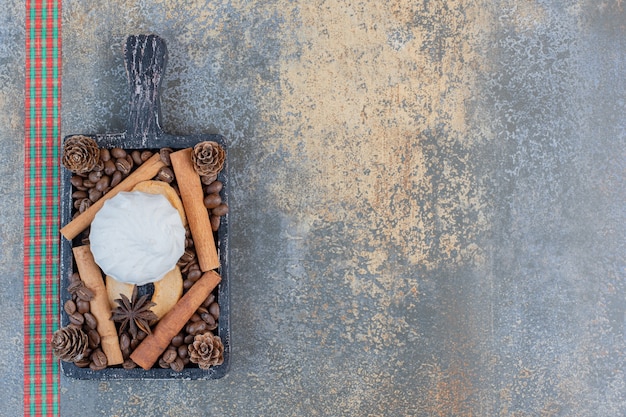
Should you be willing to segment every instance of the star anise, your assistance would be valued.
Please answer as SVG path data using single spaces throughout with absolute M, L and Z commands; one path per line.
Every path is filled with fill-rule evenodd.
M 111 319 L 116 322 L 120 322 L 119 334 L 123 333 L 127 328 L 133 339 L 137 338 L 138 331 L 140 330 L 148 334 L 151 334 L 150 323 L 158 318 L 155 314 L 149 309 L 156 304 L 148 300 L 150 296 L 146 294 L 137 300 L 137 288 L 135 285 L 130 301 L 125 294 L 120 294 L 121 298 L 114 300 L 119 306 L 113 309 Z

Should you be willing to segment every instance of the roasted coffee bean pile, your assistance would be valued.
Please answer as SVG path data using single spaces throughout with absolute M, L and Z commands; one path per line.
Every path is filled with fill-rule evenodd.
M 170 368 L 175 371 L 180 372 L 186 366 L 197 366 L 190 363 L 188 345 L 193 342 L 195 335 L 205 333 L 216 329 L 219 316 L 219 306 L 215 299 L 215 295 L 211 293 L 208 297 L 193 315 L 182 330 L 174 337 L 158 362 L 159 366 L 163 368 Z
M 214 180 L 203 188 L 205 197 L 204 202 L 205 207 L 209 210 L 211 227 L 214 232 L 219 229 L 220 221 L 222 216 L 228 213 L 228 207 L 222 200 L 220 193 L 223 187 L 223 183 L 218 180 Z M 205 178 L 209 177 L 203 177 L 203 183 Z
M 74 217 L 83 212 L 90 206 L 97 201 L 110 190 L 117 185 L 137 167 L 147 160 L 153 155 L 152 151 L 141 151 L 136 150 L 129 153 L 123 149 L 119 148 L 108 149 L 102 148 L 100 151 L 100 158 L 93 170 L 87 173 L 75 174 L 70 179 L 72 185 L 75 190 L 72 194 L 74 209 L 76 210 Z
M 118 184 L 157 151 L 165 165 L 153 179 L 169 183 L 180 196 L 170 158 L 171 148 L 164 148 L 157 150 L 126 150 L 119 148 L 100 149 L 100 160 L 90 172 L 72 175 L 70 180 L 72 185 L 73 218 L 83 212 Z M 188 346 L 193 340 L 195 335 L 217 330 L 220 308 L 217 301 L 217 288 L 202 304 L 177 336 L 173 338 L 168 348 L 159 360 L 158 366 L 180 372 L 186 367 L 198 367 L 189 361 Z M 100 348 L 100 338 L 96 329 L 95 319 L 89 312 L 88 305 L 74 293 L 73 299 L 66 302 L 65 311 L 68 315 L 71 323 L 80 324 L 89 337 L 89 356 L 76 365 L 97 370 L 106 368 L 106 357 Z M 228 207 L 222 200 L 223 183 L 217 179 L 217 175 L 201 177 L 204 195 L 204 204 L 207 210 L 213 232 L 218 231 L 222 217 L 228 213 Z M 185 252 L 178 262 L 183 278 L 183 292 L 187 291 L 202 275 L 197 259 L 192 236 L 187 226 L 186 233 Z M 124 359 L 123 368 L 130 369 L 137 366 L 129 357 L 132 352 L 148 334 L 140 330 L 134 339 L 127 331 L 119 334 L 120 346 Z M 80 243 L 89 244 L 89 228 L 78 237 Z M 79 275 L 74 273 L 72 280 Z
M 84 285 L 78 273 L 73 273 L 70 278 L 68 288 L 72 298 L 64 302 L 64 310 L 69 318 L 70 326 L 76 327 L 81 329 L 88 335 L 88 347 L 82 359 L 74 363 L 80 367 L 89 367 L 94 370 L 98 370 L 103 369 L 107 366 L 106 361 L 106 356 L 104 356 L 105 365 L 102 365 L 100 343 L 100 336 L 97 330 L 97 320 L 90 312 L 90 301 L 94 295 L 92 291 Z

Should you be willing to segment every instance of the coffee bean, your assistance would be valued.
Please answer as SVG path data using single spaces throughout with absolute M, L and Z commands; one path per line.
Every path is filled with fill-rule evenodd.
M 177 357 L 170 365 L 170 367 L 173 371 L 178 372 L 182 372 L 185 364 L 181 358 Z
M 139 166 L 140 165 L 144 162 L 143 161 L 141 158 L 141 154 L 140 151 L 136 150 L 135 150 L 131 152 L 131 157 L 135 165 Z
M 199 268 L 198 263 L 198 258 L 196 258 L 196 253 L 194 252 L 193 256 L 194 256 L 184 268 L 179 271 L 183 273 L 184 274 L 186 274 L 195 269 Z M 189 249 L 193 250 L 193 248 L 189 248 Z
M 75 200 L 73 204 L 73 206 L 76 210 L 80 210 L 80 206 L 83 200 L 86 198 L 88 199 L 86 194 L 85 197 L 80 199 Z
M 209 217 L 210 222 L 212 231 L 216 233 L 219 229 L 221 221 L 221 216 L 219 216 L 211 214 Z
M 71 294 L 75 295 L 76 290 L 81 286 L 82 286 L 85 284 L 79 279 L 75 280 L 72 280 L 68 286 L 67 289 Z
M 210 330 L 212 330 L 216 328 L 217 327 L 216 324 L 217 324 L 216 320 L 209 312 L 202 314 L 201 317 L 202 318 L 204 322 L 206 322 L 209 329 Z
M 82 285 L 76 291 L 76 295 L 78 299 L 86 301 L 90 301 L 94 296 L 94 294 L 92 290 Z
M 90 200 L 95 203 L 97 201 L 102 197 L 102 192 L 96 189 L 97 188 L 93 188 L 89 190 L 89 200 Z
M 95 189 L 99 191 L 99 192 L 103 192 L 109 187 L 110 183 L 110 178 L 108 175 L 104 175 L 96 184 Z
M 76 312 L 69 316 L 69 322 L 78 326 L 82 326 L 84 322 L 84 316 L 81 314 L 77 312 Z
M 137 367 L 137 365 L 132 359 L 128 358 L 123 362 L 122 367 L 125 369 L 132 369 Z
M 125 158 L 118 158 L 115 163 L 115 165 L 118 171 L 121 172 L 124 176 L 129 174 L 131 170 L 132 166 L 130 162 Z
M 197 321 L 187 325 L 186 328 L 187 333 L 191 335 L 195 335 L 203 333 L 207 330 L 207 324 L 203 321 Z
M 94 362 L 90 362 L 89 364 L 89 368 L 93 371 L 100 371 L 106 369 L 106 365 L 104 366 L 97 366 Z
M 194 340 L 195 335 L 190 335 L 188 334 L 184 339 L 184 343 L 187 345 L 191 344 Z
M 196 312 L 191 316 L 189 320 L 193 322 L 196 322 L 201 320 L 201 319 L 200 315 Z
M 146 161 L 152 157 L 153 153 L 154 152 L 148 151 L 147 150 L 140 153 L 140 159 L 145 162 Z
M 180 264 L 181 260 L 180 262 L 179 260 L 179 266 L 181 266 L 181 272 L 185 278 L 186 280 L 186 276 L 189 271 L 191 266 L 197 264 L 197 259 L 193 259 L 190 263 L 184 264 L 184 261 L 182 265 Z
M 72 176 L 70 179 L 70 184 L 71 184 L 75 187 L 80 187 L 82 184 L 83 186 L 83 178 L 78 176 L 79 175 L 72 175 Z
M 112 175 L 111 178 L 110 186 L 113 187 L 117 186 L 121 181 L 123 176 L 122 173 L 116 170 Z
M 208 309 L 210 313 L 216 320 L 219 319 L 220 311 L 220 309 L 218 303 L 215 302 L 211 304 Z
M 195 282 L 200 279 L 202 275 L 202 271 L 199 269 L 192 269 L 194 270 L 190 270 L 187 276 L 187 279 L 192 281 Z
M 83 187 L 89 188 L 93 188 L 95 186 L 95 182 L 92 181 L 88 179 L 84 179 L 83 182 Z
M 193 261 L 194 261 L 196 256 L 194 251 L 192 250 L 194 249 L 188 248 L 190 249 L 186 249 L 179 259 L 179 262 L 184 263 L 185 263 L 190 266 L 189 267 L 188 269 L 192 267 L 188 264 Z
M 213 174 L 215 175 L 207 176 L 201 176 L 201 183 L 204 185 L 208 185 L 214 182 L 217 178 L 217 174 Z
M 87 312 L 82 316 L 84 316 L 85 324 L 91 329 L 96 329 L 97 325 L 97 321 L 96 319 L 91 313 Z
M 80 191 L 80 190 L 72 193 L 72 198 L 75 199 L 79 200 L 85 198 L 87 198 L 87 192 L 85 191 Z
M 157 180 L 162 181 L 167 183 L 171 183 L 175 179 L 173 170 L 167 166 L 160 169 L 155 178 Z
M 202 334 L 207 332 L 208 331 L 208 327 L 206 322 L 202 321 L 199 321 L 195 330 L 196 330 L 196 334 Z
M 215 300 L 215 296 L 213 293 L 209 295 L 202 304 L 202 306 L 208 309 L 208 308 Z
M 130 349 L 133 350 L 141 343 L 141 341 L 137 339 L 132 339 L 130 343 Z
M 79 213 L 83 213 L 86 210 L 91 206 L 92 202 L 90 199 L 86 198 L 81 200 L 78 208 Z
M 86 313 L 90 311 L 90 302 L 85 300 L 78 299 L 76 302 L 77 310 L 77 311 L 82 314 Z
M 141 341 L 147 337 L 147 333 L 141 330 L 140 329 L 137 333 L 137 340 Z
M 159 358 L 158 364 L 161 368 L 166 369 L 170 367 L 170 364 L 164 361 L 163 357 Z
M 119 338 L 120 348 L 121 349 L 123 350 L 131 348 L 130 347 L 131 341 L 129 335 L 126 333 L 122 333 Z
M 174 151 L 170 148 L 165 147 L 167 148 L 161 148 L 159 152 L 161 160 L 166 166 L 171 166 L 171 163 L 170 154 Z
M 88 336 L 89 346 L 93 349 L 97 347 L 101 343 L 101 339 L 99 333 L 94 329 L 90 329 L 87 334 Z
M 197 323 L 195 322 L 191 322 L 193 323 L 188 323 L 185 327 L 185 332 L 186 330 L 187 334 L 195 335 L 196 333 L 195 331 L 197 326 L 195 326 L 193 325 Z
M 173 348 L 169 348 L 163 353 L 162 358 L 166 363 L 170 364 L 178 357 L 177 350 Z
M 207 194 L 218 193 L 222 190 L 223 186 L 222 182 L 217 180 L 204 187 L 204 192 Z
M 84 357 L 78 361 L 74 362 L 75 365 L 81 368 L 84 368 L 89 367 L 89 366 L 91 362 L 88 356 L 86 357 Z
M 71 315 L 75 313 L 77 309 L 76 304 L 71 300 L 67 300 L 64 304 L 64 311 L 69 315 Z
M 79 176 L 75 175 L 74 175 L 70 178 L 70 182 L 72 185 L 73 186 L 79 190 L 83 190 L 83 191 L 87 188 L 83 187 L 83 178 Z
M 110 159 L 111 160 L 107 160 L 104 164 L 104 173 L 109 176 L 113 174 L 116 170 L 115 161 Z
M 103 170 L 104 166 L 104 162 L 100 160 L 99 159 L 92 169 L 92 171 L 96 172 L 100 172 Z
M 107 359 L 106 355 L 104 353 L 101 349 L 95 349 L 92 353 L 90 357 L 92 362 L 97 368 L 106 367 L 108 362 Z
M 228 206 L 225 204 L 220 204 L 220 205 L 212 210 L 211 213 L 212 214 L 216 216 L 222 216 L 227 214 L 229 210 Z
M 177 348 L 177 352 L 179 357 L 184 358 L 188 356 L 188 349 L 187 345 L 182 345 Z
M 213 209 L 217 207 L 222 203 L 222 199 L 218 193 L 211 193 L 206 196 L 203 201 L 205 207 L 209 209 Z
M 94 171 L 90 172 L 88 177 L 89 181 L 90 181 L 95 184 L 96 183 L 99 181 L 102 176 L 102 171 Z
M 183 340 L 184 338 L 182 333 L 179 333 L 172 339 L 170 343 L 175 347 L 178 347 L 182 345 L 184 340 Z
M 121 158 L 125 158 L 127 155 L 127 154 L 125 150 L 118 147 L 111 149 L 110 153 L 113 158 L 117 159 Z
M 100 160 L 104 162 L 105 162 L 111 159 L 111 155 L 109 150 L 105 148 L 101 148 L 100 151 Z
M 186 291 L 190 289 L 193 286 L 194 282 L 188 279 L 185 279 L 183 282 L 183 289 Z

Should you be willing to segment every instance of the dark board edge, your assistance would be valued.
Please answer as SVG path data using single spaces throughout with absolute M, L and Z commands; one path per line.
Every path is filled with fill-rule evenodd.
M 205 370 L 196 367 L 186 368 L 181 372 L 175 372 L 170 369 L 153 368 L 147 371 L 140 368 L 126 370 L 120 367 L 110 367 L 100 371 L 94 371 L 88 368 L 81 368 L 72 363 L 61 361 L 61 368 L 63 375 L 70 378 L 85 380 L 125 380 L 142 379 L 169 380 L 173 379 L 192 380 L 209 380 L 222 378 L 229 372 L 232 349 L 230 331 L 230 265 L 229 214 L 222 217 L 217 234 L 217 245 L 220 262 L 219 273 L 222 279 L 218 287 L 218 300 L 220 307 L 220 317 L 218 321 L 218 333 L 224 345 L 224 364 Z M 148 148 L 143 145 L 143 139 L 136 136 L 132 137 L 122 134 L 83 135 L 91 137 L 103 148 L 119 147 L 125 149 L 159 149 L 165 147 L 180 149 L 191 147 L 202 141 L 216 141 L 226 150 L 226 158 L 223 169 L 217 177 L 223 183 L 222 200 L 229 205 L 230 184 L 229 179 L 228 147 L 224 137 L 217 134 L 206 134 L 179 136 L 164 134 L 151 138 Z M 59 235 L 60 245 L 60 322 L 63 327 L 69 324 L 69 318 L 62 309 L 64 302 L 72 297 L 67 290 L 70 276 L 74 271 L 72 251 L 72 242 Z M 71 220 L 72 210 L 70 172 L 62 167 L 61 172 L 60 202 L 61 210 L 61 226 L 66 225 Z M 73 135 L 68 135 L 64 139 Z

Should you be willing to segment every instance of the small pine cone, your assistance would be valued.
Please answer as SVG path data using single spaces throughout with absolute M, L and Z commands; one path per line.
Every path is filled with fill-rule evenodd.
M 210 332 L 207 333 L 196 335 L 192 343 L 188 347 L 189 355 L 191 362 L 198 364 L 201 369 L 209 369 L 209 367 L 222 364 L 224 359 L 223 354 L 225 350 L 220 337 L 214 335 Z
M 218 143 L 211 141 L 205 141 L 195 145 L 192 154 L 192 159 L 196 172 L 201 176 L 210 176 L 215 175 L 222 170 L 225 159 L 225 151 Z
M 63 149 L 62 163 L 69 171 L 76 173 L 86 173 L 90 171 L 98 164 L 100 157 L 100 151 L 96 141 L 89 137 L 80 135 L 76 136 L 72 136 L 65 141 Z
M 88 347 L 88 335 L 81 330 L 79 327 L 69 326 L 60 329 L 54 332 L 51 343 L 53 354 L 63 361 L 70 362 L 80 362 L 84 357 Z

